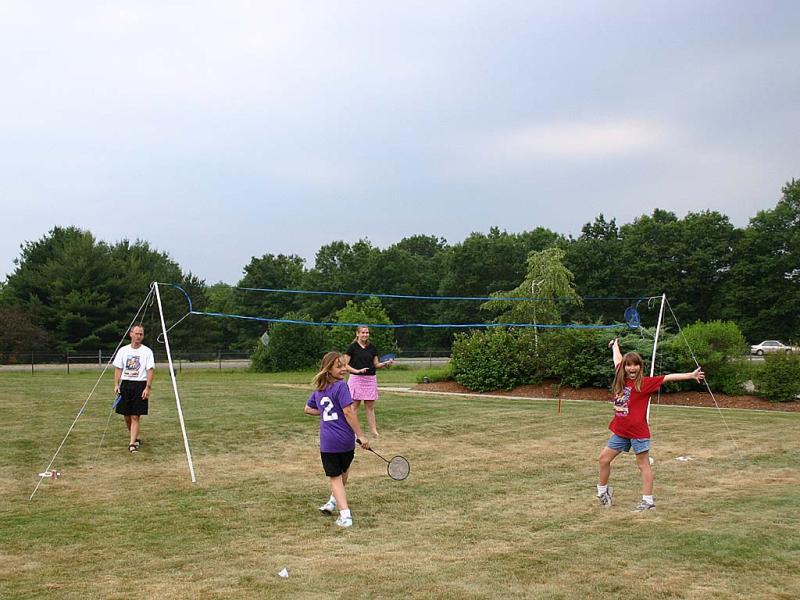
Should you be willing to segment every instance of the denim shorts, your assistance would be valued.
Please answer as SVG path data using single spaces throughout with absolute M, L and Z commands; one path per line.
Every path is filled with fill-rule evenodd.
M 631 439 L 612 434 L 608 441 L 607 446 L 612 449 L 622 452 L 628 452 L 632 447 L 636 455 L 650 450 L 650 440 L 646 438 L 635 438 Z

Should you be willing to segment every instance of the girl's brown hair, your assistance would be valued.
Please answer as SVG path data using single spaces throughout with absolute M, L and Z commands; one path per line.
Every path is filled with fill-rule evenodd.
M 629 364 L 637 364 L 641 367 L 634 381 L 634 386 L 637 391 L 641 391 L 641 385 L 643 377 L 644 365 L 642 358 L 637 352 L 628 352 L 623 357 L 621 361 L 617 366 L 612 387 L 612 392 L 614 396 L 619 396 L 624 390 L 627 377 L 625 370 L 625 366 Z
M 333 367 L 336 361 L 341 359 L 341 353 L 332 351 L 325 354 L 322 359 L 320 365 L 320 370 L 312 380 L 312 385 L 316 391 L 321 391 L 327 388 L 333 383 L 337 381 L 330 373 L 331 368 Z

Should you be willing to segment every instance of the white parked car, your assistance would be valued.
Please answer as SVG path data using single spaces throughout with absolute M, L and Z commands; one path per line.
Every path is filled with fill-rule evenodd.
M 767 340 L 755 345 L 751 346 L 751 354 L 761 356 L 767 353 L 789 353 L 794 352 L 795 348 L 785 345 L 781 342 L 776 340 Z

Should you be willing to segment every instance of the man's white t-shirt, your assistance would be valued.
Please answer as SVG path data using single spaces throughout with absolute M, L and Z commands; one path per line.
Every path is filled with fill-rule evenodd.
M 117 353 L 113 361 L 113 366 L 122 370 L 121 380 L 143 381 L 147 381 L 147 371 L 155 366 L 153 353 L 147 346 L 141 345 L 135 349 L 130 344 L 121 348 Z

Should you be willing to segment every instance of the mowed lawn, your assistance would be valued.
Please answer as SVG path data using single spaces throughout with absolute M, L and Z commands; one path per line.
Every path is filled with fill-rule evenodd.
M 191 483 L 171 388 L 164 369 L 158 372 L 150 415 L 143 418 L 142 451 L 130 456 L 121 416 L 109 415 L 112 398 L 110 373 L 102 380 L 54 463 L 63 478 L 44 481 L 30 502 L 35 485 L 97 380 L 98 373 L 0 373 L 0 598 L 452 598 L 800 598 L 800 414 L 735 411 L 719 411 L 660 406 L 655 414 L 654 435 L 657 509 L 641 515 L 629 512 L 640 496 L 640 479 L 632 457 L 620 456 L 612 474 L 616 505 L 604 510 L 595 501 L 596 457 L 608 436 L 609 404 L 565 401 L 560 415 L 553 401 L 429 395 L 383 391 L 377 410 L 381 435 L 372 446 L 385 456 L 405 454 L 413 469 L 404 483 L 388 479 L 383 461 L 368 452 L 357 452 L 347 492 L 356 524 L 343 531 L 316 510 L 329 494 L 318 456 L 318 421 L 303 414 L 311 373 L 266 376 L 241 372 L 184 370 L 178 378 L 198 482 Z M 380 373 L 381 385 L 413 385 L 413 371 Z

